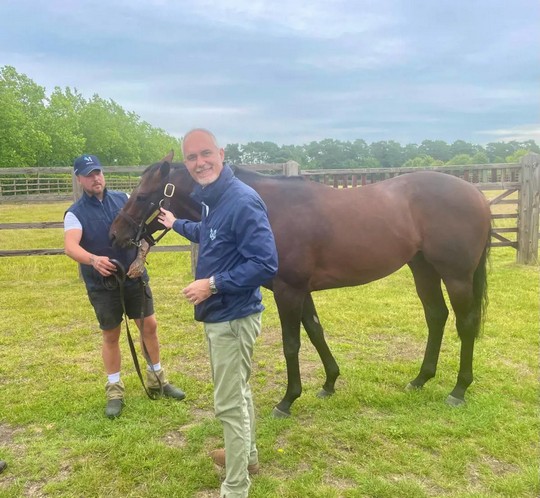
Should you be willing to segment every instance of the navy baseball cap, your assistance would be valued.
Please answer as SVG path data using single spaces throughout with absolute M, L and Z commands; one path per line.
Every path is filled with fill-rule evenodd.
M 75 175 L 80 176 L 78 175 L 87 176 L 93 171 L 96 170 L 102 171 L 102 167 L 100 162 L 98 158 L 94 155 L 83 155 L 75 159 L 74 164 L 74 171 Z

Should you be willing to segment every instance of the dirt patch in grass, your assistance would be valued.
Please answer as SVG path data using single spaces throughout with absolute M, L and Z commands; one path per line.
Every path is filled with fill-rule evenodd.
M 382 360 L 388 360 L 393 361 L 398 360 L 413 361 L 422 358 L 424 352 L 425 344 L 419 342 L 409 335 L 407 336 L 400 334 L 393 335 L 384 333 L 370 334 L 369 338 L 383 346 L 379 351 L 374 351 L 372 358 L 379 358 Z
M 501 476 L 519 473 L 520 470 L 518 466 L 501 461 L 491 456 L 483 455 L 479 462 L 473 462 L 469 464 L 467 468 L 468 476 L 468 480 L 471 486 L 475 489 L 483 489 L 482 478 L 483 473 L 480 467 L 488 467 L 495 476 Z
M 21 431 L 21 429 L 16 429 L 7 424 L 0 424 L 0 444 L 11 445 L 13 441 L 13 437 L 16 433 Z
M 335 476 L 326 475 L 323 479 L 323 484 L 334 489 L 339 491 L 343 491 L 354 490 L 357 486 L 354 480 L 345 478 L 339 478 Z
M 186 426 L 184 427 L 177 431 L 172 431 L 168 433 L 163 436 L 162 441 L 168 446 L 174 448 L 182 448 L 187 444 L 185 432 Z

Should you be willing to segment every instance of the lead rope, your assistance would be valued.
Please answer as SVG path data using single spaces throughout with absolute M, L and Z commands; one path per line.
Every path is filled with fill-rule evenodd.
M 156 372 L 144 342 L 144 337 L 141 331 L 141 341 L 143 354 L 155 377 L 159 386 L 159 394 L 154 394 L 149 391 L 144 381 L 134 343 L 129 328 L 129 318 L 127 314 L 125 303 L 124 283 L 126 274 L 124 269 L 119 261 L 113 259 L 109 260 L 114 263 L 121 274 L 121 276 L 115 273 L 113 274 L 115 282 L 119 289 L 120 296 L 126 327 L 128 342 L 134 365 L 138 376 L 145 392 L 150 399 L 155 400 L 159 398 L 163 393 L 163 385 Z M 145 283 L 139 276 L 139 284 L 141 289 L 143 300 L 141 311 L 141 330 L 144 330 L 144 312 L 146 301 Z M 107 285 L 104 281 L 106 287 L 111 289 L 111 282 Z

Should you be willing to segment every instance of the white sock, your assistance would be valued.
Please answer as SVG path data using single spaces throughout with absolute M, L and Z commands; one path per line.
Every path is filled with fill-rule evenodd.
M 153 365 L 154 366 L 147 365 L 147 370 L 150 372 L 154 371 L 155 372 L 159 372 L 157 371 L 161 370 L 161 363 L 159 362 Z
M 108 374 L 108 382 L 111 383 L 118 383 L 120 380 L 120 372 L 116 372 L 118 373 Z

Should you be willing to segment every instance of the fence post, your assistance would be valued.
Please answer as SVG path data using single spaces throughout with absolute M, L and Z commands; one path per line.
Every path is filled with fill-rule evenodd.
M 536 264 L 538 259 L 539 220 L 540 214 L 540 155 L 535 153 L 529 153 L 520 159 L 521 167 L 521 188 L 519 192 L 518 211 L 518 240 L 517 263 L 522 264 Z
M 80 184 L 77 179 L 76 175 L 72 173 L 72 181 L 73 197 L 73 201 L 76 202 L 82 195 L 82 188 Z
M 292 161 L 287 161 L 283 166 L 283 174 L 286 176 L 298 176 L 299 174 L 299 164 L 295 161 L 290 160 Z

